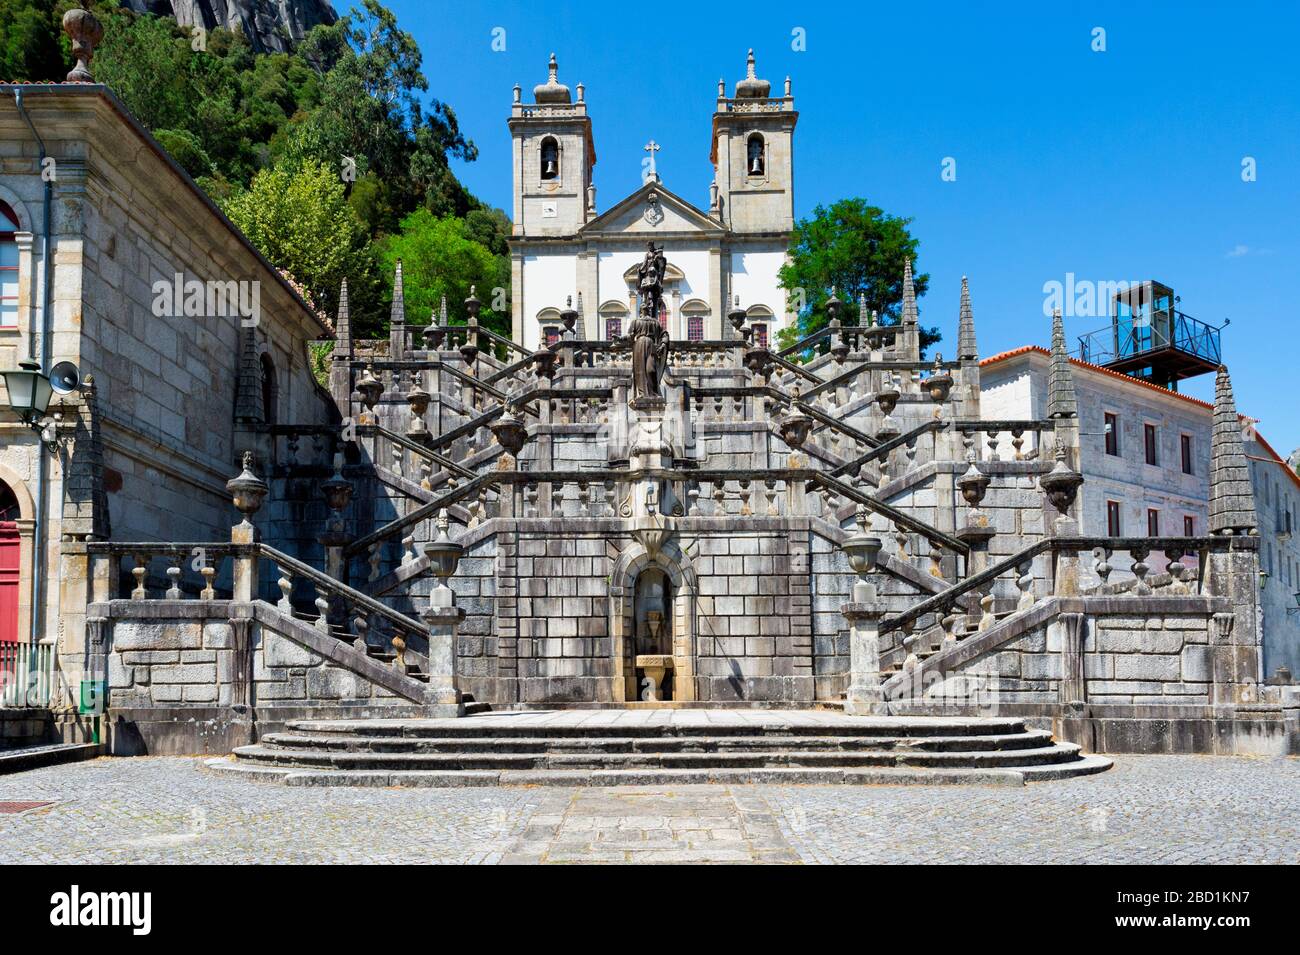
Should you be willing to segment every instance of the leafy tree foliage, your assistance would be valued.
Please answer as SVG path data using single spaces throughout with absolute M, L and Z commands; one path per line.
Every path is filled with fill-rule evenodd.
M 346 200 L 342 183 L 333 172 L 322 165 L 305 164 L 297 168 L 279 164 L 256 174 L 249 189 L 238 192 L 222 202 L 223 209 L 231 219 L 270 260 L 311 290 L 337 288 L 364 242 L 363 232 Z
M 62 10 L 56 10 L 55 0 L 29 0 L 22 2 L 3 0 L 0 4 L 0 79 L 62 79 L 71 66 L 66 61 L 60 41 L 61 28 L 57 26 Z
M 855 323 L 860 295 L 865 298 L 867 312 L 877 311 L 880 324 L 896 324 L 901 316 L 904 261 L 915 256 L 919 243 L 907 229 L 912 220 L 889 215 L 860 198 L 846 198 L 833 203 L 829 208 L 818 205 L 811 216 L 796 223 L 790 242 L 788 260 L 779 273 L 779 280 L 789 299 L 802 305 L 795 324 L 779 333 L 780 343 L 784 348 L 824 327 L 829 319 L 825 306 L 833 287 L 845 307 L 840 320 Z M 921 328 L 921 344 L 923 349 L 941 339 L 937 328 Z M 919 299 L 928 289 L 929 274 L 914 274 L 915 293 Z
M 340 279 L 346 274 L 357 334 L 381 334 L 389 312 L 391 249 L 407 246 L 425 252 L 447 275 L 430 281 L 457 309 L 473 283 L 488 304 L 487 289 L 510 288 L 506 241 L 511 225 L 503 212 L 485 206 L 459 183 L 449 163 L 476 159 L 477 147 L 461 133 L 453 108 L 429 96 L 419 46 L 380 2 L 365 0 L 335 24 L 318 26 L 290 53 L 256 54 L 241 32 L 209 30 L 201 42 L 170 18 L 136 14 L 113 0 L 96 0 L 92 7 L 106 29 L 92 64 L 97 81 L 107 84 L 159 142 L 270 259 L 307 288 L 316 302 L 332 311 Z M 72 0 L 0 0 L 0 80 L 61 80 L 74 62 L 59 21 Z M 507 322 L 508 305 L 492 321 Z
M 434 309 L 439 307 L 441 296 L 447 296 L 449 316 L 454 323 L 463 323 L 466 317 L 463 306 L 472 286 L 476 286 L 478 298 L 484 303 L 479 318 L 485 326 L 505 336 L 510 335 L 510 314 L 497 290 L 510 288 L 509 260 L 493 253 L 483 244 L 471 237 L 468 221 L 451 216 L 436 217 L 428 209 L 420 209 L 403 218 L 401 232 L 383 241 L 381 255 L 385 268 L 391 273 L 398 259 L 402 261 L 407 320 L 414 324 L 423 324 Z

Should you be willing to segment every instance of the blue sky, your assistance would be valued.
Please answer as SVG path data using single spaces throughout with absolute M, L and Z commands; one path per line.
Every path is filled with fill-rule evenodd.
M 795 148 L 796 215 L 846 196 L 862 196 L 895 215 L 910 216 L 920 244 L 918 267 L 933 276 L 921 319 L 946 333 L 940 352 L 954 345 L 961 275 L 969 275 L 982 354 L 1050 340 L 1043 283 L 1075 279 L 1106 282 L 1154 278 L 1175 288 L 1185 313 L 1215 324 L 1232 317 L 1223 341 L 1239 404 L 1283 456 L 1300 444 L 1300 405 L 1291 389 L 1300 379 L 1300 330 L 1294 305 L 1300 272 L 1300 58 L 1294 54 L 1300 7 L 1292 3 L 1051 3 L 991 4 L 544 3 L 387 1 L 421 46 L 432 93 L 452 106 L 481 155 L 455 171 L 478 196 L 509 211 L 511 185 L 508 116 L 512 85 L 544 82 L 547 55 L 557 53 L 563 83 L 585 82 L 598 158 L 594 173 L 602 210 L 637 187 L 646 140 L 659 142 L 658 169 L 667 187 L 703 207 L 708 203 L 710 117 L 718 79 L 739 80 L 749 46 L 775 91 L 789 74 L 800 115 Z M 1068 317 L 1069 339 L 1105 323 L 1105 318 Z M 1212 375 L 1182 383 L 1185 393 L 1211 399 Z M 956 181 L 940 179 L 945 157 L 956 160 Z M 1245 157 L 1255 160 L 1256 181 L 1242 181 Z M 505 28 L 505 52 L 491 49 L 496 27 Z M 1105 52 L 1092 50 L 1097 27 L 1105 30 Z M 807 49 L 792 49 L 800 27 Z

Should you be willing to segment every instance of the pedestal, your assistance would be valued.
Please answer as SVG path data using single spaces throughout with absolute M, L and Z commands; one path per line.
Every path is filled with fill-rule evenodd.
M 451 590 L 443 585 L 434 590 L 430 607 L 421 615 L 428 628 L 428 701 L 435 711 L 435 716 L 464 716 L 464 708 L 457 682 L 457 654 L 456 641 L 458 627 L 464 616 L 464 610 L 451 604 Z
M 879 623 L 885 612 L 884 604 L 873 600 L 868 602 L 853 602 L 844 604 L 841 609 L 850 626 L 850 684 L 846 695 L 845 712 L 851 715 L 868 715 L 884 713 L 884 708 L 879 657 Z
M 642 688 L 640 699 L 647 702 L 661 701 L 663 697 L 662 688 L 666 674 L 674 668 L 674 658 L 670 655 L 656 655 L 637 655 L 634 659 L 634 666 L 650 681 L 650 685 Z

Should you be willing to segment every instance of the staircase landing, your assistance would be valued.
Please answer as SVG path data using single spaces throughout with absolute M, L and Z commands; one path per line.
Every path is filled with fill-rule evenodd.
M 1028 728 L 1015 718 L 858 717 L 823 711 L 662 709 L 495 712 L 456 719 L 303 720 L 289 723 L 286 732 L 269 734 L 256 745 L 237 748 L 231 757 L 206 761 L 208 770 L 240 778 L 302 786 L 477 786 L 510 785 L 598 786 L 691 784 L 941 784 L 1020 785 L 1105 771 L 1112 765 L 1108 758 L 1082 755 L 1075 744 L 1055 742 L 1048 732 Z

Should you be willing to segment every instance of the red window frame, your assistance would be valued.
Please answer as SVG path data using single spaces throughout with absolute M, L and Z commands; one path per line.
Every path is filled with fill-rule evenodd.
M 1159 466 L 1158 441 L 1158 434 L 1156 425 L 1148 423 L 1144 425 L 1144 449 L 1145 463 L 1154 466 Z
M 1117 414 L 1108 412 L 1104 414 L 1105 438 L 1105 453 L 1110 456 L 1119 456 L 1119 418 Z

